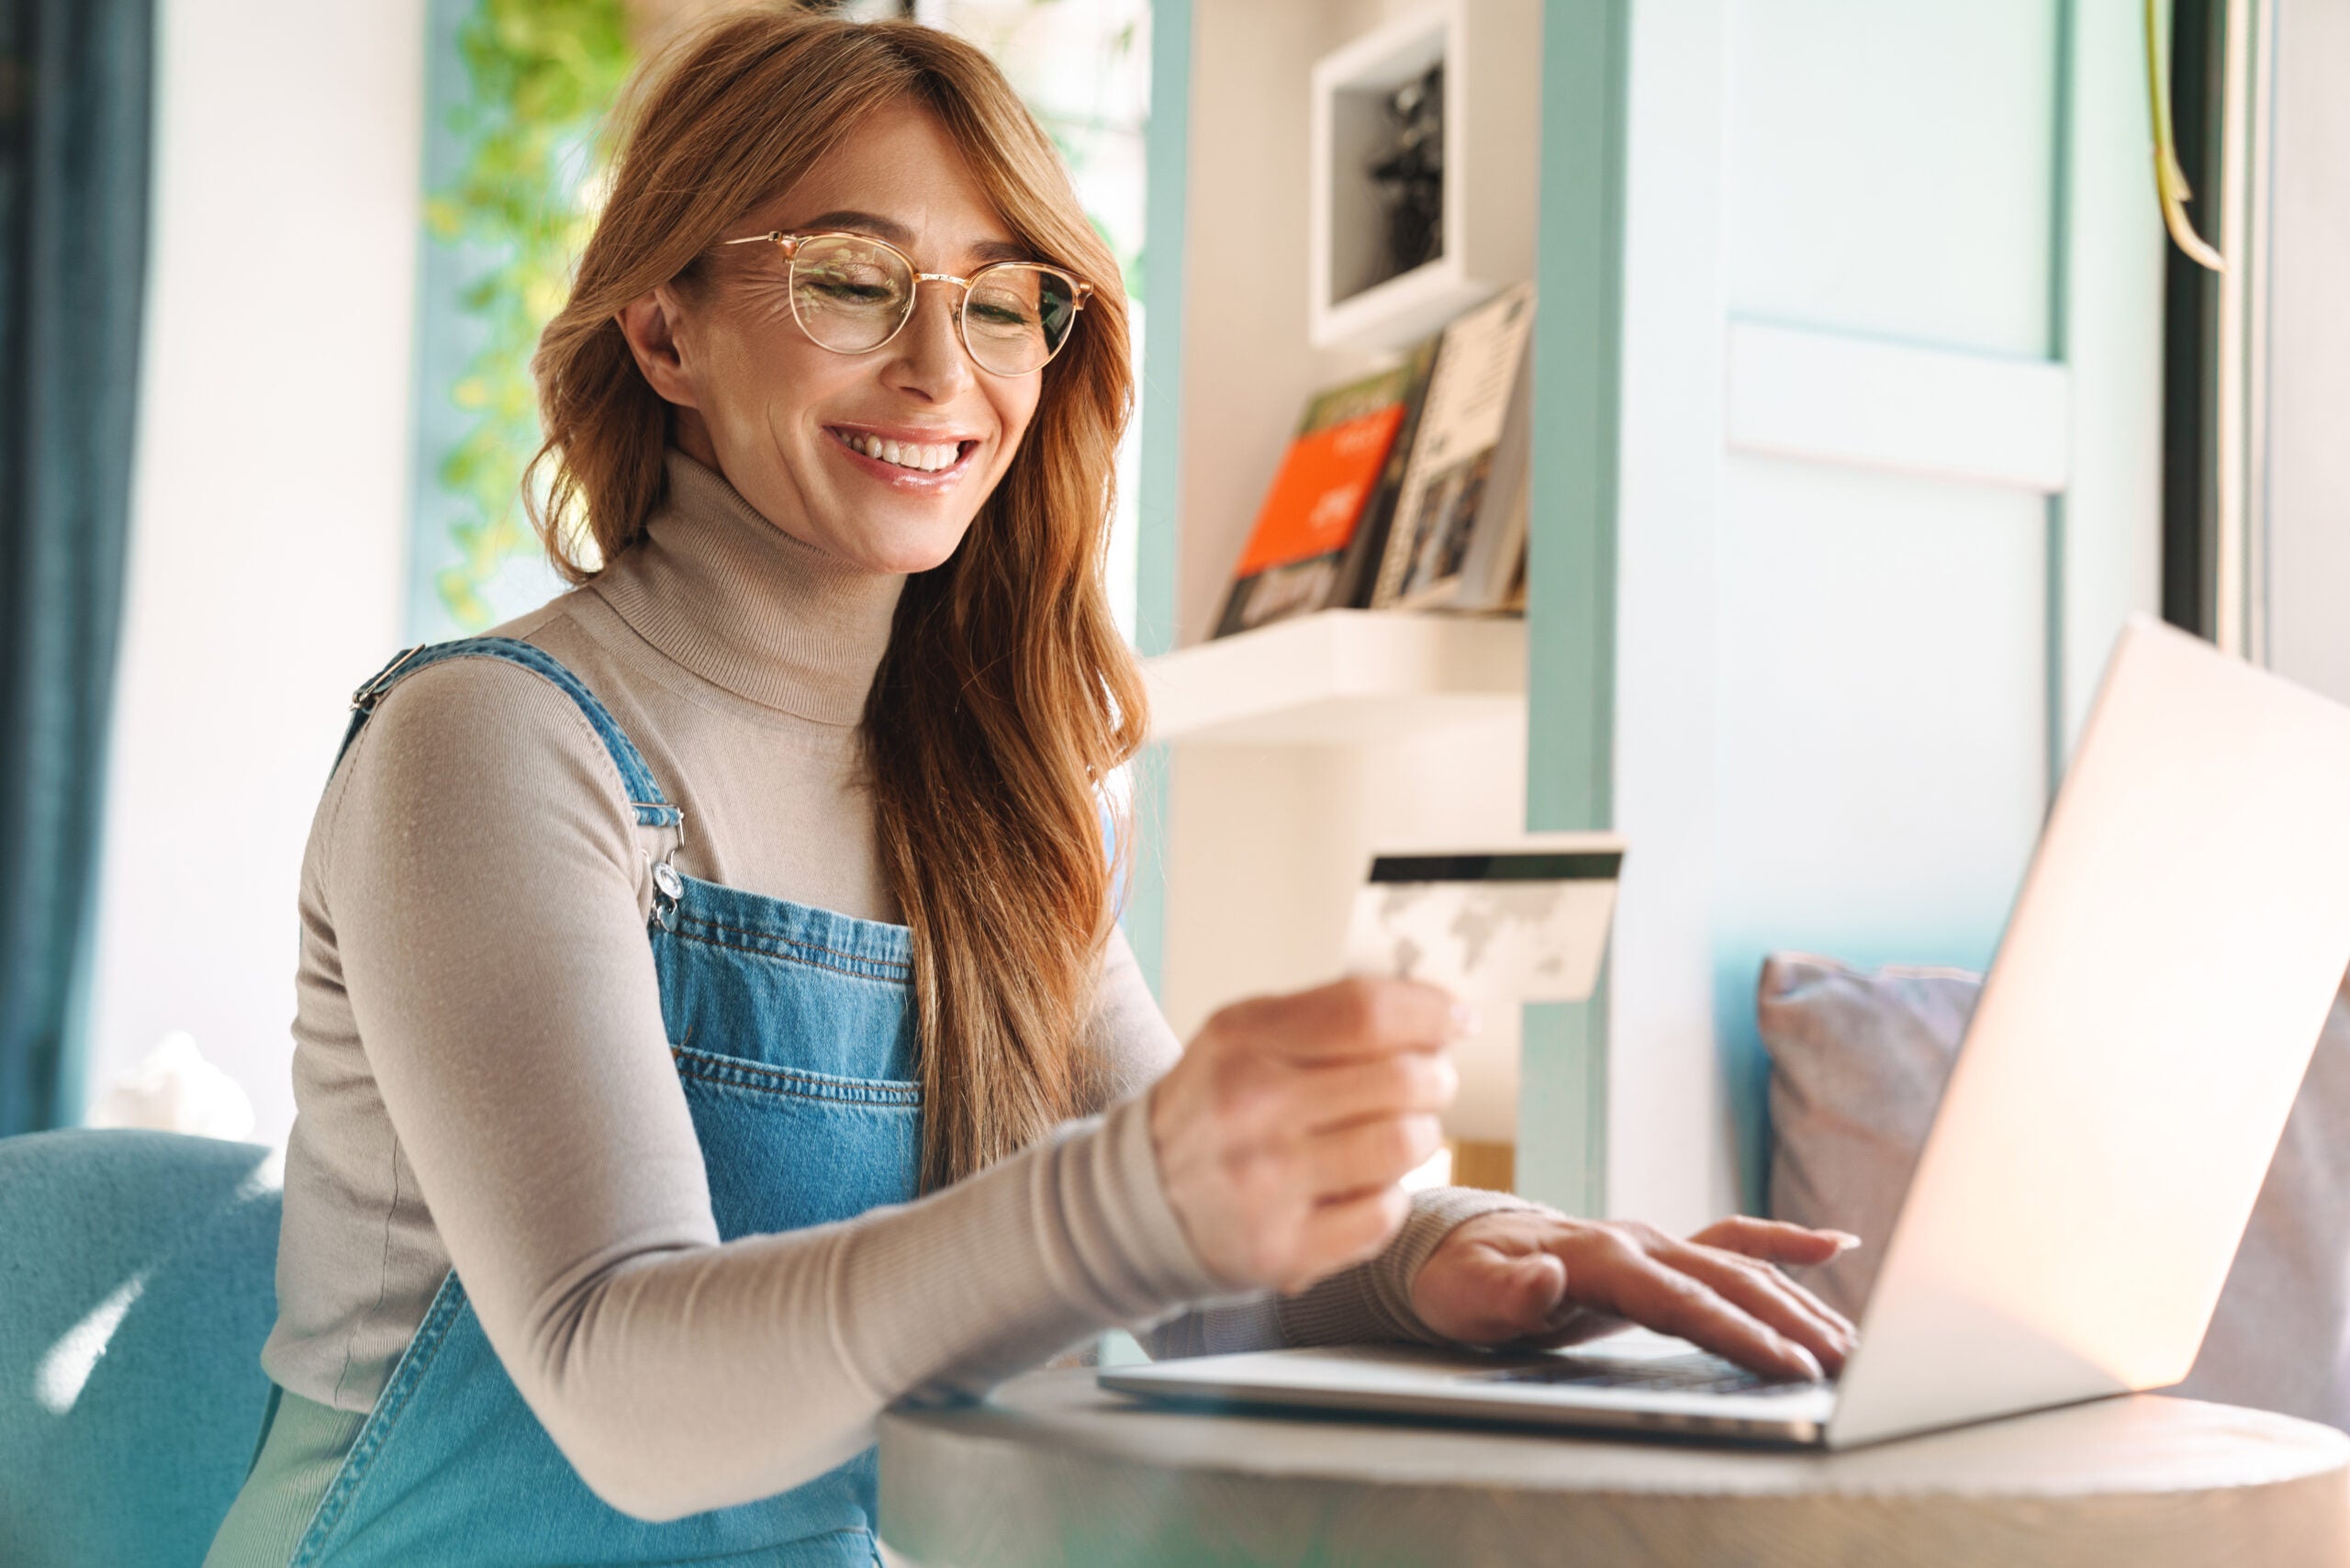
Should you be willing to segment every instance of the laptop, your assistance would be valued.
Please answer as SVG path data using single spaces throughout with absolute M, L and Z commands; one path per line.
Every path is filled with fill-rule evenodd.
M 2179 1382 L 2192 1364 L 2350 953 L 2350 711 L 2155 622 L 2135 619 L 2117 641 L 2071 769 L 2046 823 L 1891 1237 L 1860 1327 L 1859 1344 L 1835 1383 L 1772 1382 L 1664 1337 L 1636 1330 L 1562 1351 L 1488 1353 L 1386 1347 L 1279 1350 L 1102 1369 L 1103 1387 L 1156 1399 L 1253 1407 L 1340 1409 L 1561 1428 L 1594 1428 L 1838 1449 Z

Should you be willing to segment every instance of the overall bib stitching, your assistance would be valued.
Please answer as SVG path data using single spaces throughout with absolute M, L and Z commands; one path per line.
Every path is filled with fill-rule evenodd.
M 319 1505 L 287 1568 L 308 1568 L 332 1541 L 337 1524 L 364 1490 L 374 1455 L 386 1441 L 406 1410 L 412 1394 L 446 1340 L 448 1331 L 465 1302 L 453 1269 L 445 1276 L 417 1331 L 407 1347 L 331 1485 Z
M 905 979 L 912 973 L 911 961 L 885 958 L 837 948 L 786 934 L 747 930 L 699 917 L 679 915 L 679 935 L 689 935 L 688 927 L 714 934 L 710 939 L 738 937 L 751 941 L 771 943 L 783 947 L 811 952 L 898 972 L 890 978 Z M 758 948 L 741 948 L 738 944 L 721 941 L 720 945 L 737 946 L 739 950 L 764 951 Z M 797 953 L 783 953 L 771 956 L 796 957 Z
M 781 952 L 689 932 L 686 927 L 697 923 L 680 915 L 677 929 L 668 933 L 679 938 L 775 961 L 824 970 L 851 978 L 894 985 L 905 985 L 907 974 L 880 974 L 788 951 Z M 876 961 L 860 959 L 856 962 L 873 965 Z
M 782 1096 L 826 1102 L 919 1107 L 923 1097 L 920 1084 L 913 1081 L 856 1079 L 778 1067 L 738 1058 L 673 1045 L 670 1051 L 681 1073 L 724 1086 L 748 1089 Z

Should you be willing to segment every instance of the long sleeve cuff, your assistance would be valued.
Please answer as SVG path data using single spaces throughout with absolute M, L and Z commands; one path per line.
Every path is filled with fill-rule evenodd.
M 1086 1253 L 1087 1271 L 1105 1287 L 1103 1305 L 1111 1321 L 1122 1322 L 1152 1316 L 1181 1305 L 1235 1298 L 1237 1292 L 1211 1271 L 1194 1250 L 1166 1193 L 1150 1130 L 1148 1096 L 1142 1092 L 1119 1103 L 1095 1122 L 1071 1123 L 1070 1131 L 1096 1126 L 1092 1149 L 1062 1178 L 1084 1182 L 1086 1202 L 1072 1210 L 1072 1220 L 1080 1215 L 1098 1217 L 1096 1225 L 1071 1224 L 1072 1245 Z
M 1290 1346 L 1397 1342 L 1443 1345 L 1454 1342 L 1427 1328 L 1412 1306 L 1412 1285 L 1421 1266 L 1452 1230 L 1464 1222 L 1489 1213 L 1539 1209 L 1543 1206 L 1512 1194 L 1472 1188 L 1442 1187 L 1415 1193 L 1410 1214 L 1393 1240 L 1377 1256 L 1278 1303 L 1280 1343 Z

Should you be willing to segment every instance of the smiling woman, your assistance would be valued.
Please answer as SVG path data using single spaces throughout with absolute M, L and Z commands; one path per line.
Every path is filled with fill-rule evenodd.
M 1833 1364 L 1848 1329 L 1754 1259 L 1824 1257 L 1834 1242 L 1785 1226 L 1737 1231 L 1711 1248 L 1562 1219 L 1501 1194 L 1398 1188 L 1434 1147 L 1461 1015 L 1432 987 L 1361 980 L 1234 1005 L 1179 1048 L 1113 924 L 1102 786 L 1144 734 L 1144 696 L 1101 581 L 1115 448 L 1131 398 L 1124 293 L 1046 140 L 983 54 L 925 27 L 848 24 L 779 6 L 733 10 L 677 43 L 638 84 L 607 205 L 535 362 L 546 432 L 543 540 L 576 589 L 480 638 L 405 650 L 363 686 L 308 844 L 277 1323 L 262 1358 L 277 1389 L 255 1462 L 210 1563 L 871 1562 L 874 1418 L 890 1402 L 966 1396 L 1117 1324 L 1143 1328 L 1160 1350 L 1404 1338 L 1479 1342 L 1582 1332 L 1617 1309 L 1660 1316 L 1720 1350 L 1784 1372 Z
M 924 1011 L 926 1183 L 942 1185 L 1029 1141 L 1078 1107 L 1077 1065 L 1037 1043 L 1066 1038 L 1083 1002 L 1107 897 L 1094 790 L 1140 740 L 1144 698 L 1103 601 L 1098 571 L 1109 453 L 1127 402 L 1123 299 L 1112 291 L 1054 376 L 1049 424 L 1069 434 L 1023 447 L 1040 404 L 1049 352 L 1023 355 L 1011 375 L 986 369 L 967 347 L 972 291 L 954 276 L 1058 256 L 1115 277 L 1041 135 L 991 69 L 954 95 L 967 124 L 987 126 L 984 185 L 918 76 L 889 84 L 878 62 L 858 62 L 842 98 L 775 118 L 822 150 L 735 148 L 689 183 L 666 178 L 696 149 L 665 124 L 671 99 L 650 101 L 569 306 L 548 329 L 542 371 L 555 387 L 588 389 L 624 337 L 635 398 L 658 399 L 669 444 L 717 474 L 782 533 L 863 573 L 912 577 L 897 653 L 937 678 L 900 680 L 886 658 L 867 703 L 887 709 L 893 745 L 869 745 L 878 829 L 895 897 L 918 935 L 914 961 L 938 1004 Z M 603 431 L 565 422 L 556 404 L 548 426 L 558 509 L 576 495 L 608 561 L 630 543 L 627 512 L 589 490 Z M 746 106 L 803 73 L 821 30 L 733 72 Z M 621 259 L 619 244 L 640 220 L 677 243 L 681 223 L 717 232 L 688 256 Z M 889 47 L 962 74 L 979 56 L 937 32 L 910 28 Z M 1007 782 L 1002 792 L 938 788 L 977 764 Z M 806 170 L 779 190 L 761 188 L 804 159 Z M 568 352 L 601 357 L 603 366 L 570 371 Z M 1030 919 L 997 921 L 988 912 L 1023 903 Z M 977 596 L 990 578 L 1024 591 Z M 934 596 L 958 613 L 918 615 Z

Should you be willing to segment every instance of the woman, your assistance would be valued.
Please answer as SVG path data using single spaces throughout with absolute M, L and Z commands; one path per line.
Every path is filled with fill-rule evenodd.
M 292 1132 L 266 1435 L 211 1563 L 869 1562 L 873 1417 L 890 1401 L 959 1396 L 1124 1323 L 1169 1350 L 1355 1339 L 1554 1340 L 1634 1316 L 1775 1372 L 1817 1376 L 1844 1354 L 1850 1327 L 1768 1267 L 1831 1255 L 1834 1237 L 1738 1220 L 1692 1244 L 1460 1190 L 1404 1198 L 1395 1182 L 1434 1148 L 1459 1019 L 1433 989 L 1362 980 L 1231 1007 L 1180 1051 L 1112 921 L 1100 787 L 1140 741 L 1145 703 L 1099 581 L 1113 453 L 1131 397 L 1118 276 L 1039 130 L 983 55 L 935 30 L 738 11 L 681 42 L 641 84 L 604 213 L 537 357 L 551 480 L 543 532 L 578 589 L 481 639 L 405 654 L 363 689 L 306 856 Z

